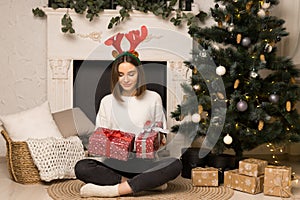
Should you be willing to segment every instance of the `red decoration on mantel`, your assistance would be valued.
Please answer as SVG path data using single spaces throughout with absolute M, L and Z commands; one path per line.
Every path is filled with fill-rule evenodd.
M 145 40 L 148 34 L 148 30 L 146 26 L 142 26 L 141 28 L 141 32 L 140 30 L 134 30 L 130 31 L 127 33 L 118 33 L 105 41 L 104 44 L 108 46 L 112 46 L 116 49 L 117 53 L 117 54 L 113 52 L 113 56 L 116 57 L 118 53 L 119 54 L 123 53 L 123 51 L 121 47 L 121 43 L 125 34 L 125 38 L 126 37 L 130 44 L 130 47 L 128 51 L 137 57 L 138 57 L 138 53 L 135 50 L 140 43 Z

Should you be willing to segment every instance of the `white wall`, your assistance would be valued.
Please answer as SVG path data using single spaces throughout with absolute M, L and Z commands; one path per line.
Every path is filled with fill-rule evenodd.
M 17 112 L 32 107 L 41 103 L 46 99 L 46 43 L 46 21 L 33 16 L 31 9 L 37 6 L 43 6 L 47 5 L 47 0 L 24 0 L 20 1 L 16 0 L 11 0 L 7 1 L 0 1 L 0 29 L 0 57 L 0 114 L 5 114 Z M 0 139 L 0 156 L 5 155 L 5 143 L 2 137 Z
M 34 17 L 31 11 L 32 8 L 46 6 L 48 0 L 24 0 L 20 1 L 16 0 L 3 1 L 0 1 L 0 25 L 1 29 L 0 34 L 0 53 L 1 57 L 0 62 L 0 115 L 18 112 L 35 106 L 46 100 L 46 20 Z M 284 41 L 294 46 L 295 41 L 297 41 L 299 32 L 299 0 L 281 1 L 280 5 L 272 14 L 278 13 L 280 18 L 284 18 L 287 22 L 287 28 L 291 33 L 292 38 Z M 201 9 L 208 11 L 209 7 L 214 5 L 214 0 L 198 0 L 196 1 Z M 4 156 L 6 152 L 4 139 L 0 136 L 0 156 Z M 300 59 L 299 50 L 295 53 L 288 48 L 281 53 L 288 55 L 293 55 Z M 298 60 L 296 64 L 300 64 Z M 292 47 L 296 50 L 298 48 Z

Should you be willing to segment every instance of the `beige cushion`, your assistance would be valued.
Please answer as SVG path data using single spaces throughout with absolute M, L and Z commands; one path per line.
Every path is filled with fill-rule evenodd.
M 68 109 L 63 111 L 57 112 L 52 114 L 54 120 L 60 131 L 63 136 L 63 137 L 67 138 L 68 137 L 77 135 L 77 131 L 75 125 L 73 115 L 73 111 L 72 109 Z
M 29 138 L 40 139 L 50 137 L 61 138 L 62 136 L 56 124 L 53 119 L 50 109 L 48 101 L 47 101 L 42 104 L 33 108 L 13 114 L 5 115 L 0 117 L 0 119 L 3 123 L 4 127 L 13 141 L 24 141 Z
M 52 114 L 55 121 L 62 135 L 66 138 L 72 136 L 78 135 L 79 136 L 84 136 L 94 131 L 95 126 L 94 125 L 80 108 L 76 107 L 78 108 L 68 109 L 63 111 L 57 112 Z

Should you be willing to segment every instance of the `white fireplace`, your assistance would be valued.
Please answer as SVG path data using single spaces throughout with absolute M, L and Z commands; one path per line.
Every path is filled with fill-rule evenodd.
M 68 11 L 73 21 L 73 26 L 76 32 L 75 34 L 65 34 L 61 32 L 61 19 L 68 9 L 62 9 L 54 10 L 50 8 L 44 8 L 47 16 L 47 58 L 48 62 L 47 89 L 47 97 L 51 107 L 52 112 L 55 112 L 73 107 L 73 60 L 113 60 L 112 53 L 113 47 L 104 45 L 104 41 L 119 32 L 126 33 L 132 30 L 138 30 L 143 25 L 147 26 L 148 30 L 148 36 L 137 48 L 141 61 L 165 61 L 167 69 L 166 81 L 167 93 L 166 111 L 168 119 L 168 125 L 170 126 L 174 123 L 170 116 L 170 112 L 174 110 L 178 104 L 182 99 L 182 90 L 180 84 L 188 80 L 189 76 L 183 63 L 186 60 L 190 60 L 192 48 L 192 40 L 185 26 L 177 27 L 167 20 L 164 20 L 152 14 L 141 13 L 136 11 L 132 13 L 130 19 L 125 21 L 111 29 L 107 28 L 110 19 L 118 14 L 118 10 L 106 10 L 101 14 L 99 18 L 91 22 L 83 16 L 77 14 L 72 11 Z M 122 43 L 123 50 L 127 48 L 128 43 Z

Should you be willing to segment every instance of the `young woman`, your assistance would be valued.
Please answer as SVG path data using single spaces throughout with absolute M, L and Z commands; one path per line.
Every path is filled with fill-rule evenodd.
M 118 56 L 112 65 L 111 88 L 112 93 L 104 97 L 101 101 L 98 113 L 96 119 L 96 127 L 101 127 L 138 134 L 142 131 L 144 126 L 147 121 L 158 122 L 163 122 L 163 127 L 166 128 L 166 121 L 163 109 L 161 97 L 158 93 L 146 89 L 144 71 L 141 63 L 137 56 L 129 52 L 125 52 Z M 75 167 L 76 177 L 86 183 L 80 190 L 81 196 L 86 197 L 94 196 L 101 197 L 114 197 L 138 192 L 155 188 L 165 189 L 167 182 L 174 179 L 180 174 L 182 167 L 180 160 L 175 158 L 153 159 L 143 159 L 135 158 L 134 155 L 126 161 L 119 160 L 108 158 L 101 162 L 94 159 L 85 159 L 78 162 Z

